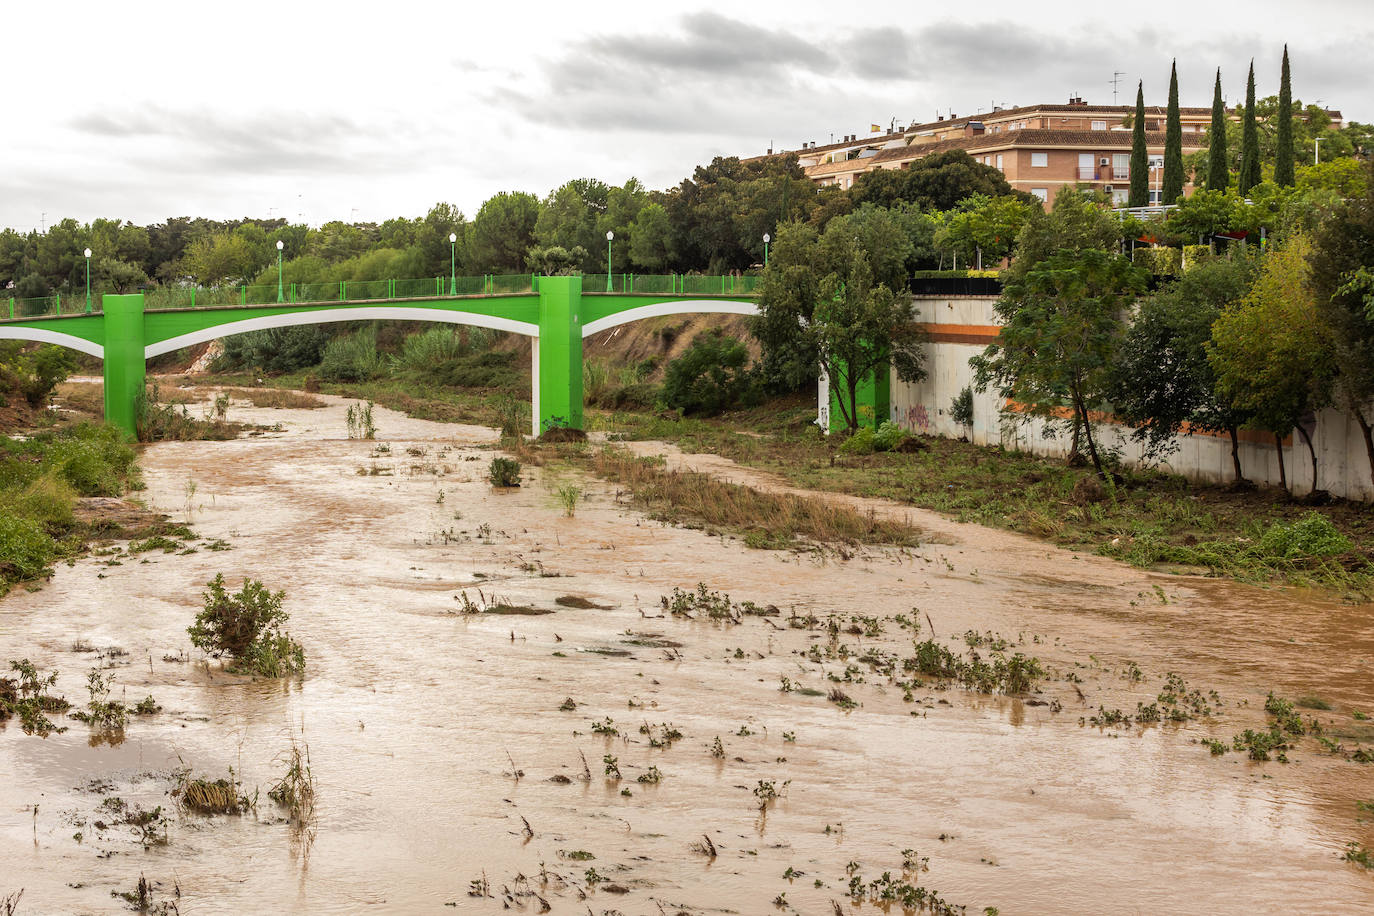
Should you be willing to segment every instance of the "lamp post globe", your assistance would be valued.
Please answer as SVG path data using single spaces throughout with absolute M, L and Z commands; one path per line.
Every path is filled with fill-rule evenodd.
M 611 244 L 614 237 L 613 231 L 608 230 L 606 236 L 608 247 L 607 274 L 607 286 L 606 290 L 608 293 L 613 291 L 611 275 Z
M 278 303 L 285 302 L 282 269 L 282 254 L 284 247 L 284 242 L 278 239 L 276 246 L 278 253 L 279 281 L 278 288 Z
M 88 247 L 84 249 L 84 254 L 86 261 L 86 313 L 91 313 L 92 307 L 90 288 L 90 259 L 92 255 L 92 250 Z
M 764 249 L 764 266 L 767 270 L 769 258 L 769 244 L 771 240 L 771 236 L 768 232 L 763 235 Z

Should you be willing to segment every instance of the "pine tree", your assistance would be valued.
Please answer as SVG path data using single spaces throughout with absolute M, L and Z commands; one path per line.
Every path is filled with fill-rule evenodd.
M 1135 116 L 1132 135 L 1132 148 L 1129 173 L 1130 187 L 1128 202 L 1129 207 L 1145 207 L 1148 203 L 1148 162 L 1145 133 L 1145 110 L 1143 98 L 1143 81 L 1139 81 Z
M 1238 179 L 1239 194 L 1244 195 L 1261 180 L 1260 157 L 1255 110 L 1255 87 L 1253 59 L 1250 66 L 1247 89 L 1246 105 L 1243 123 L 1242 159 Z
M 1168 103 L 1161 204 L 1174 204 L 1182 197 L 1185 180 L 1182 153 L 1182 134 L 1179 107 L 1176 59 L 1171 68 L 1171 73 Z
M 1294 186 L 1294 155 L 1292 131 L 1292 121 L 1291 78 L 1288 51 L 1285 43 L 1283 55 L 1278 110 L 1276 116 L 1278 120 L 1276 135 L 1277 144 L 1274 180 L 1279 186 L 1288 187 Z
M 1211 123 L 1208 135 L 1209 142 L 1207 188 L 1225 191 L 1229 182 L 1229 170 L 1227 162 L 1226 118 L 1220 80 L 1220 70 L 1218 67 L 1215 84 Z

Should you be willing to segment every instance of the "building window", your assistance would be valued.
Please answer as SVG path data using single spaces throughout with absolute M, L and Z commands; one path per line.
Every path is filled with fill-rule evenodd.
M 1048 153 L 1044 152 L 1032 152 L 1031 157 L 1031 167 L 1048 167 Z
M 1129 193 L 1128 189 L 1114 188 L 1112 192 L 1112 200 L 1114 205 L 1123 205 L 1127 203 L 1129 199 Z
M 1107 129 L 1107 125 L 1105 120 L 1095 120 L 1091 122 L 1091 129 L 1095 131 L 1103 131 Z
M 1130 154 L 1122 153 L 1114 153 L 1112 156 L 1113 176 L 1113 180 L 1128 180 L 1130 176 L 1129 168 Z
M 996 167 L 1000 170 L 1004 170 L 1004 161 L 1003 154 L 997 154 L 996 159 Z
M 1031 188 L 1031 194 L 1039 199 L 1040 201 L 1045 202 L 1048 200 L 1048 188 Z

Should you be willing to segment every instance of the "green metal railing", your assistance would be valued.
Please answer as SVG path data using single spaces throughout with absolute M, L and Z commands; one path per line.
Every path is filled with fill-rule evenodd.
M 313 282 L 282 284 L 280 296 L 285 303 L 356 302 L 442 298 L 468 296 L 529 294 L 538 292 L 539 276 L 531 274 Z M 754 275 L 642 275 L 623 273 L 608 275 L 602 274 L 583 275 L 583 294 L 606 294 L 717 295 L 753 295 L 761 278 Z M 144 291 L 145 311 L 278 304 L 279 291 L 276 284 L 209 287 L 155 287 Z M 55 296 L 0 299 L 0 320 L 9 319 L 85 314 L 85 296 Z M 101 312 L 101 295 L 92 296 L 91 311 Z

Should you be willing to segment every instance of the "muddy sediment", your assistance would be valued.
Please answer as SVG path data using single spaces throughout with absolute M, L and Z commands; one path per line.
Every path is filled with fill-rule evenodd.
M 974 912 L 1071 913 L 1111 911 L 1332 912 L 1374 907 L 1374 875 L 1341 859 L 1348 842 L 1374 845 L 1374 831 L 1355 803 L 1374 800 L 1374 767 L 1347 758 L 1373 741 L 1374 683 L 1374 613 L 1315 595 L 1154 574 L 880 501 L 847 500 L 918 526 L 921 548 L 804 552 L 749 550 L 738 540 L 657 524 L 617 502 L 614 485 L 589 478 L 572 518 L 557 501 L 554 468 L 525 468 L 525 487 L 495 492 L 485 478 L 496 435 L 489 429 L 418 421 L 376 408 L 377 440 L 347 440 L 344 400 L 325 397 L 323 409 L 230 408 L 232 418 L 283 429 L 252 440 L 156 444 L 143 454 L 149 508 L 188 522 L 200 537 L 178 552 L 83 558 L 32 594 L 18 590 L 0 602 L 0 661 L 23 658 L 60 673 L 57 690 L 80 706 L 91 667 L 115 674 L 115 693 L 131 704 L 151 694 L 163 708 L 111 736 L 64 718 L 68 731 L 39 739 L 10 720 L 0 731 L 0 898 L 23 887 L 25 912 L 120 912 L 141 874 L 183 912 L 445 910 L 660 913 L 850 912 L 852 878 L 871 888 L 883 873 Z M 308 654 L 304 679 L 254 682 L 202 662 L 185 635 L 206 584 L 218 572 L 285 590 L 290 630 Z M 908 657 L 931 634 L 954 651 L 1034 655 L 1048 674 L 1025 696 L 988 695 L 909 672 L 880 673 L 871 660 Z M 1299 710 L 1322 721 L 1342 754 L 1303 737 L 1280 763 L 1202 745 L 1266 726 L 1268 693 L 1321 699 L 1331 710 Z M 173 770 L 260 787 L 256 813 L 209 817 L 174 810 Z M 267 797 L 293 743 L 307 747 L 316 787 L 314 818 L 300 826 Z M 1205 695 L 1214 714 L 1177 723 L 1138 721 L 1172 672 Z M 700 584 L 771 612 L 676 615 L 660 598 Z M 106 817 L 108 799 L 168 812 L 164 845 Z M 760 487 L 779 483 L 718 458 L 640 444 L 680 464 Z M 1130 724 L 1096 725 L 1112 709 L 1132 718 Z

